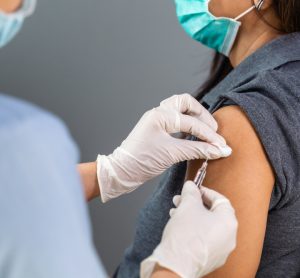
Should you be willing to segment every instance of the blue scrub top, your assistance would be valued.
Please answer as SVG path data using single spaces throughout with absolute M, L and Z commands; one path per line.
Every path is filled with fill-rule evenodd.
M 76 165 L 79 157 L 77 148 L 64 124 L 55 116 L 25 102 L 0 94 L 0 236 L 0 277 L 11 278 L 61 278 L 106 277 L 104 269 L 98 259 L 93 243 L 90 222 L 79 175 L 76 170 Z

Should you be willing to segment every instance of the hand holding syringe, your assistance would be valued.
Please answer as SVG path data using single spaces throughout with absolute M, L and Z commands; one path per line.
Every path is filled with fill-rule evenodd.
M 161 243 L 155 249 L 151 256 L 142 262 L 141 267 L 141 277 L 150 277 L 148 273 L 154 269 L 156 265 L 163 265 L 170 269 L 177 271 L 181 277 L 203 277 L 225 263 L 228 256 L 234 249 L 236 245 L 238 225 L 234 210 L 229 201 L 226 197 L 213 190 L 201 186 L 205 176 L 207 165 L 206 159 L 196 176 L 194 182 L 190 181 L 186 181 L 182 190 L 181 195 L 174 196 L 173 201 L 175 207 L 170 210 L 170 218 L 163 232 Z M 168 256 L 171 250 L 176 256 Z M 188 252 L 182 252 L 182 250 L 188 250 Z

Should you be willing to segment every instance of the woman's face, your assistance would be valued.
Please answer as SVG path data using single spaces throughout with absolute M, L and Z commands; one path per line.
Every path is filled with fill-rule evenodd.
M 235 18 L 241 14 L 249 8 L 253 6 L 253 4 L 252 0 L 210 0 L 209 3 L 209 10 L 214 16 L 221 17 Z M 255 0 L 254 3 L 258 2 Z

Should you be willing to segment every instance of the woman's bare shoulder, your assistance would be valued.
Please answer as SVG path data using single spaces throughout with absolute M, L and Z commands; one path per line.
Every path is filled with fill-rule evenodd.
M 238 240 L 237 248 L 229 258 L 225 266 L 211 274 L 207 277 L 254 277 L 258 267 L 260 260 L 264 237 L 271 193 L 275 182 L 274 174 L 258 135 L 244 112 L 237 106 L 233 105 L 224 107 L 215 112 L 214 116 L 218 123 L 219 127 L 218 131 L 226 140 L 228 145 L 234 150 L 230 157 L 209 162 L 207 175 L 204 181 L 204 185 L 220 192 L 229 198 L 234 206 L 239 223 Z M 203 161 L 193 161 L 189 163 L 187 175 L 187 179 L 193 179 L 196 171 Z

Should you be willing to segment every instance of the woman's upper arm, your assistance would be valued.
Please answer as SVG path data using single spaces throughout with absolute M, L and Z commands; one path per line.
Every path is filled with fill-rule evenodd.
M 226 140 L 229 146 L 234 150 L 230 157 L 209 162 L 207 175 L 204 181 L 204 185 L 222 193 L 230 199 L 235 209 L 239 224 L 237 244 L 236 250 L 232 253 L 224 266 L 206 277 L 212 278 L 219 277 L 242 278 L 255 277 L 260 260 L 265 233 L 270 198 L 275 180 L 273 171 L 258 136 L 246 115 L 238 106 L 227 106 L 217 111 L 214 116 L 220 126 L 218 131 Z M 187 179 L 193 179 L 196 172 L 202 161 L 193 161 L 189 163 L 187 175 Z

